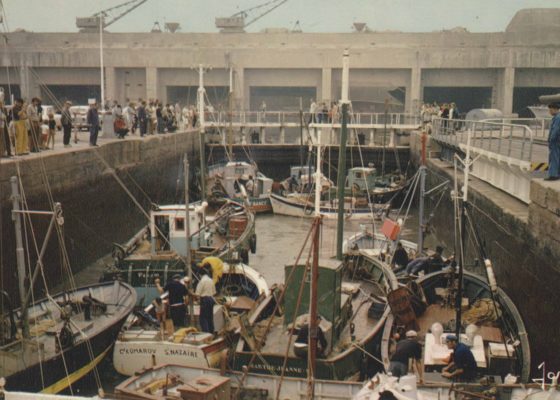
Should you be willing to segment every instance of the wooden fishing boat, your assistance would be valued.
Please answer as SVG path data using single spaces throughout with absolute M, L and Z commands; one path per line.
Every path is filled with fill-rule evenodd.
M 255 213 L 264 213 L 272 211 L 269 197 L 271 193 L 273 181 L 262 174 L 254 163 L 250 163 L 243 161 L 229 161 L 225 163 L 214 164 L 208 167 L 207 180 L 207 197 L 210 204 L 221 204 L 227 199 L 231 199 L 235 201 L 242 202 L 247 198 L 250 210 Z
M 510 373 L 521 378 L 521 382 L 528 382 L 530 371 L 530 348 L 527 333 L 522 319 L 514 303 L 501 288 L 493 286 L 479 276 L 465 271 L 463 275 L 462 290 L 462 321 L 467 326 L 461 334 L 461 341 L 469 345 L 476 359 L 479 371 L 483 375 L 499 376 L 504 377 Z M 415 281 L 420 290 L 416 290 L 415 298 L 422 300 L 424 312 L 417 312 L 415 319 L 419 337 L 425 342 L 424 357 L 424 367 L 427 372 L 439 371 L 445 365 L 442 357 L 448 354 L 445 344 L 445 332 L 456 333 L 456 299 L 459 276 L 452 267 L 447 270 L 435 272 L 422 277 Z M 405 325 L 397 313 L 393 313 L 389 316 L 383 335 L 382 356 L 384 363 L 388 365 L 392 348 L 392 339 L 399 330 L 398 326 Z M 434 323 L 439 323 L 443 328 L 443 332 L 436 337 Z
M 307 194 L 291 194 L 286 197 L 271 193 L 270 198 L 273 210 L 275 214 L 307 218 L 312 218 L 314 211 L 314 197 Z M 355 197 L 345 198 L 344 209 L 345 220 L 361 220 L 370 221 L 380 217 L 389 210 L 389 204 L 375 204 L 364 202 L 359 202 Z M 328 219 L 336 219 L 338 214 L 338 205 L 336 200 L 331 201 L 320 201 L 320 211 L 321 215 Z
M 9 312 L 3 321 L 4 328 L 8 327 L 15 335 L 4 339 L 0 351 L 0 375 L 6 379 L 6 389 L 48 393 L 57 393 L 72 385 L 92 371 L 110 351 L 124 323 L 136 304 L 136 294 L 133 288 L 122 282 L 107 282 L 68 291 L 34 303 L 27 309 L 29 324 L 29 336 L 24 335 L 20 328 L 22 313 L 19 309 Z
M 352 397 L 353 400 L 379 400 L 381 392 L 390 392 L 398 399 L 423 400 L 453 400 L 478 398 L 483 399 L 495 399 L 506 400 L 521 399 L 556 400 L 560 399 L 560 393 L 557 387 L 557 382 L 542 385 L 532 384 L 524 384 L 508 382 L 493 382 L 459 383 L 426 381 L 422 385 L 416 382 L 416 376 L 409 374 L 399 379 L 385 374 L 378 374 L 368 382 L 364 386 L 357 394 Z
M 48 393 L 57 393 L 69 387 L 94 370 L 111 349 L 120 330 L 136 303 L 136 294 L 133 288 L 125 283 L 116 281 L 69 289 L 57 295 L 50 295 L 46 287 L 46 298 L 39 300 L 33 298 L 34 283 L 44 268 L 42 261 L 45 246 L 56 224 L 62 225 L 64 220 L 60 203 L 54 203 L 53 212 L 41 212 L 29 211 L 20 205 L 19 185 L 16 177 L 11 178 L 13 210 L 15 229 L 19 298 L 20 308 L 12 309 L 12 302 L 7 292 L 2 291 L 2 312 L 0 319 L 0 374 L 4 381 L 4 387 L 9 390 L 19 390 Z M 32 274 L 27 274 L 23 237 L 23 224 L 28 222 L 22 215 L 50 215 L 50 223 L 37 264 Z
M 187 228 L 185 224 L 185 204 L 160 206 L 150 211 L 150 223 L 140 230 L 130 241 L 123 245 L 114 244 L 113 255 L 114 265 L 104 271 L 101 280 L 108 281 L 119 279 L 132 285 L 137 291 L 140 304 L 146 304 L 159 295 L 154 284 L 156 277 L 166 283 L 174 274 L 184 274 L 186 269 L 185 265 Z M 227 199 L 224 204 L 214 213 L 210 214 L 206 203 L 190 203 L 189 208 L 189 244 L 192 261 L 196 263 L 209 256 L 217 257 L 224 261 L 230 261 L 235 264 L 241 261 L 248 262 L 249 252 L 256 252 L 256 239 L 254 214 L 241 204 Z
M 115 388 L 116 395 L 131 400 L 163 400 L 181 398 L 196 398 L 195 395 L 205 394 L 210 398 L 229 400 L 236 393 L 238 399 L 255 399 L 268 400 L 277 399 L 308 400 L 308 395 L 306 389 L 307 379 L 286 377 L 282 378 L 276 375 L 249 373 L 244 373 L 237 371 L 223 371 L 219 369 L 203 368 L 196 368 L 173 365 L 164 365 L 148 369 L 124 381 Z M 316 379 L 314 383 L 315 398 L 330 400 L 350 399 L 360 391 L 363 383 L 331 381 Z
M 381 262 L 375 259 L 370 259 L 362 265 L 367 268 L 359 278 L 354 272 L 343 268 L 341 263 L 330 260 L 322 260 L 319 266 L 318 297 L 318 313 L 322 316 L 321 328 L 325 333 L 329 345 L 324 357 L 316 359 L 315 377 L 319 379 L 344 380 L 360 374 L 365 375 L 372 375 L 381 366 L 364 356 L 364 350 L 371 354 L 379 354 L 380 339 L 388 312 L 385 295 L 392 288 L 396 288 L 396 279 L 390 270 Z M 283 306 L 284 312 L 283 316 L 273 315 L 264 319 L 257 311 L 243 328 L 246 332 L 238 342 L 233 358 L 233 369 L 241 370 L 250 363 L 250 372 L 277 375 L 282 373 L 286 352 L 287 356 L 285 375 L 293 377 L 307 377 L 307 359 L 296 356 L 293 344 L 295 338 L 290 338 L 290 329 L 300 315 L 306 313 L 309 306 L 309 283 L 305 282 L 298 311 L 296 307 L 300 284 L 304 279 L 305 265 L 290 265 L 285 268 L 285 293 Z M 251 364 L 257 342 L 263 339 L 260 333 L 272 317 L 271 330 L 267 335 L 255 361 Z M 269 307 L 277 298 L 272 297 L 260 307 Z M 288 281 L 293 269 L 295 275 Z M 289 341 L 293 345 L 288 348 Z
M 218 303 L 214 305 L 214 324 L 217 335 L 198 331 L 197 327 L 200 311 L 199 305 L 195 303 L 192 309 L 194 315 L 189 326 L 185 328 L 163 327 L 157 322 L 154 305 L 150 305 L 142 312 L 135 313 L 135 317 L 128 322 L 116 341 L 113 354 L 113 365 L 118 372 L 124 375 L 131 375 L 145 368 L 160 364 L 170 363 L 201 368 L 218 366 L 225 350 L 234 345 L 239 336 L 239 317 L 245 314 L 251 315 L 255 313 L 259 304 L 266 300 L 270 291 L 265 279 L 256 271 L 247 265 L 225 263 L 220 269 L 222 274 L 216 284 Z M 161 296 L 163 305 L 167 305 L 167 292 Z M 198 280 L 196 268 L 193 274 L 194 281 Z M 262 313 L 264 309 L 258 309 Z

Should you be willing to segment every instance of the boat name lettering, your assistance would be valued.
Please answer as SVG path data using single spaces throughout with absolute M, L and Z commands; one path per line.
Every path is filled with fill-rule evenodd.
M 257 369 L 259 369 L 269 371 L 277 373 L 282 371 L 282 366 L 273 365 L 267 364 L 268 365 L 258 364 L 253 364 L 252 368 Z M 301 375 L 306 374 L 306 370 L 305 369 L 300 367 L 296 367 L 286 366 L 285 371 L 286 372 L 301 374 Z
M 156 354 L 156 350 L 152 348 L 121 348 L 119 352 L 121 353 L 119 354 L 127 354 L 131 355 L 136 354 L 142 354 L 149 355 Z
M 198 358 L 198 355 L 196 351 L 189 350 L 183 349 L 165 349 L 164 352 L 166 356 L 183 356 L 195 358 Z

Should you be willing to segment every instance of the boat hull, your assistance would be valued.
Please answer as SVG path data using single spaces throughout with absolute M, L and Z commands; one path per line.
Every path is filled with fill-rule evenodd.
M 219 367 L 221 356 L 223 350 L 227 349 L 227 345 L 225 340 L 222 339 L 205 346 L 200 346 L 181 343 L 174 343 L 167 341 L 116 341 L 113 352 L 113 363 L 116 370 L 121 374 L 131 376 L 141 370 L 153 367 L 155 365 L 173 364 L 188 367 L 198 368 Z
M 314 218 L 314 209 L 312 205 L 299 202 L 295 200 L 277 195 L 271 194 L 270 198 L 273 210 L 275 214 L 291 216 L 303 218 Z M 375 204 L 368 208 L 360 208 L 346 209 L 344 213 L 346 220 L 362 220 L 369 221 L 373 220 L 389 209 L 389 204 Z M 336 219 L 338 216 L 338 211 L 337 207 L 332 207 L 320 206 L 320 212 L 322 216 L 328 219 Z
M 111 350 L 120 331 L 133 307 L 135 301 L 131 301 L 129 308 L 120 318 L 114 321 L 102 331 L 59 353 L 55 356 L 30 366 L 23 370 L 4 377 L 6 381 L 5 389 L 13 391 L 21 391 L 53 394 L 61 392 L 87 375 L 98 365 Z M 132 291 L 131 296 L 135 296 L 134 291 L 128 286 L 124 286 Z

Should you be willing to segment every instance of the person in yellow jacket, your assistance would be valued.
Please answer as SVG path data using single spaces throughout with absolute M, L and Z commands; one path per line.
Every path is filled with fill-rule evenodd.
M 26 108 L 22 99 L 17 99 L 12 110 L 12 117 L 14 125 L 15 131 L 15 154 L 18 155 L 29 154 L 28 143 L 28 137 L 26 124 L 27 118 Z

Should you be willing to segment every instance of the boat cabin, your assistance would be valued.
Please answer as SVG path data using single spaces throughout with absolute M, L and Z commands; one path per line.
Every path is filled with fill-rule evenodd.
M 348 173 L 346 183 L 346 187 L 351 188 L 355 188 L 360 191 L 364 191 L 371 190 L 376 187 L 378 177 L 376 168 L 370 167 L 356 167 L 348 170 Z
M 316 172 L 313 166 L 309 166 L 307 165 L 305 166 L 292 166 L 290 169 L 290 178 L 294 176 L 297 181 L 299 185 L 300 184 L 302 179 L 304 176 L 308 177 Z
M 185 220 L 186 216 L 184 204 L 161 206 L 150 213 L 150 223 L 151 253 L 155 254 L 174 251 L 182 256 L 186 256 L 186 229 Z M 200 231 L 205 224 L 205 213 L 207 202 L 189 204 L 189 226 L 191 238 L 190 246 L 192 250 L 196 250 L 202 247 L 208 247 L 212 245 L 212 234 L 206 230 Z
M 241 186 L 243 186 L 249 197 L 268 197 L 272 189 L 272 179 L 266 177 L 258 171 L 256 165 L 243 161 L 231 161 L 224 164 L 216 165 L 209 168 L 208 176 L 220 182 L 224 189 L 226 194 L 231 198 L 239 197 L 242 193 Z
M 321 260 L 319 264 L 319 277 L 317 287 L 317 310 L 322 319 L 321 327 L 327 326 L 329 330 L 324 332 L 330 349 L 337 342 L 351 312 L 351 296 L 342 292 L 343 263 L 333 260 Z M 299 317 L 308 313 L 310 302 L 309 296 L 310 292 L 310 273 L 305 274 L 305 280 L 300 303 L 298 308 L 298 300 L 300 289 L 300 284 L 304 279 L 304 275 L 307 265 L 286 265 L 285 270 L 285 279 L 284 316 L 284 325 L 287 326 L 297 321 Z M 290 280 L 288 279 L 294 267 L 295 269 Z

